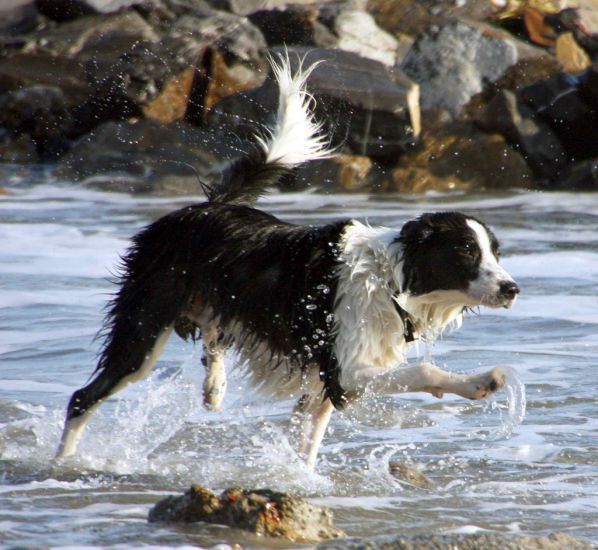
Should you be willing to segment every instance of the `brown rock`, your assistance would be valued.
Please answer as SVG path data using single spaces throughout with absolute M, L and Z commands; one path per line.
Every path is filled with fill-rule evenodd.
M 84 69 L 79 61 L 75 59 L 58 57 L 47 53 L 17 53 L 4 58 L 0 58 L 0 92 L 8 91 L 31 86 L 51 86 L 61 89 L 70 107 L 74 107 L 85 101 L 89 95 L 90 90 Z
M 390 191 L 397 191 L 403 193 L 422 193 L 433 190 L 438 191 L 442 191 L 458 189 L 469 189 L 470 185 L 455 177 L 439 177 L 434 175 L 427 169 L 419 167 L 399 167 L 392 170 L 392 182 L 385 185 L 385 190 Z
M 446 189 L 475 187 L 497 189 L 529 185 L 532 180 L 532 173 L 522 156 L 509 145 L 505 138 L 497 134 L 487 134 L 478 130 L 471 123 L 455 122 L 447 122 L 441 120 L 427 120 L 419 147 L 402 155 L 393 174 L 394 184 L 400 189 L 422 192 L 431 189 Z
M 308 188 L 320 188 L 333 191 L 353 192 L 370 190 L 373 182 L 372 160 L 368 156 L 345 154 L 339 154 L 331 158 L 308 163 L 301 167 L 292 181 L 284 182 L 281 187 L 286 190 L 294 190 Z
M 332 515 L 330 511 L 308 503 L 303 499 L 268 490 L 251 491 L 238 488 L 227 489 L 219 496 L 198 485 L 193 485 L 183 496 L 171 496 L 159 502 L 150 510 L 148 520 L 152 522 L 198 522 L 215 523 L 246 530 L 261 536 L 284 538 L 294 542 L 311 543 L 344 536 L 343 532 L 332 525 Z
M 587 68 L 591 65 L 591 61 L 587 53 L 582 49 L 573 36 L 572 32 L 568 32 L 558 36 L 555 48 L 555 56 L 562 65 L 564 71 L 574 73 L 580 72 Z
M 168 81 L 158 96 L 142 108 L 143 112 L 145 116 L 163 123 L 168 123 L 183 119 L 187 110 L 187 106 L 191 92 L 196 71 L 194 68 L 187 68 L 178 76 Z
M 227 64 L 222 54 L 218 52 L 214 52 L 211 60 L 210 73 L 204 105 L 204 109 L 208 110 L 221 100 L 238 92 L 242 92 L 260 85 L 264 79 L 264 74 L 257 71 L 253 71 L 244 65 L 239 63 L 230 65 Z

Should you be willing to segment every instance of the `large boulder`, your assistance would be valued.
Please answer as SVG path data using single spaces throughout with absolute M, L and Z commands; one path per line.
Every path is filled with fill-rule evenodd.
M 14 135 L 27 134 L 35 145 L 41 157 L 46 160 L 52 159 L 66 151 L 68 147 L 67 135 L 72 123 L 64 95 L 61 89 L 54 87 L 34 86 L 13 91 L 0 95 L 0 126 L 11 131 Z
M 510 187 L 528 187 L 533 181 L 533 174 L 521 153 L 511 146 L 504 137 L 497 132 L 487 133 L 476 128 L 469 122 L 446 120 L 446 116 L 426 113 L 420 144 L 400 157 L 396 168 L 391 172 L 392 179 L 387 188 L 404 192 L 423 192 L 431 189 L 444 190 L 469 188 L 484 189 L 502 189 Z
M 506 137 L 513 146 L 519 150 L 536 177 L 541 181 L 547 182 L 564 174 L 567 169 L 568 160 L 565 152 L 558 137 L 545 122 L 537 118 L 532 110 L 519 102 L 515 93 L 508 90 L 502 90 L 488 104 L 485 110 L 477 120 L 478 125 L 487 132 L 500 134 Z
M 472 96 L 482 91 L 484 84 L 494 82 L 500 78 L 508 68 L 518 62 L 518 51 L 514 41 L 504 33 L 494 32 L 487 32 L 485 28 L 459 20 L 449 20 L 437 25 L 433 25 L 418 36 L 413 46 L 403 61 L 401 67 L 407 76 L 420 85 L 421 105 L 423 109 L 443 108 L 453 115 L 457 115 Z
M 531 109 L 536 117 L 547 124 L 558 137 L 570 160 L 575 161 L 598 157 L 598 111 L 590 102 L 586 101 L 583 85 L 586 75 L 574 76 L 564 72 L 549 79 L 541 81 L 518 90 L 518 98 L 521 103 Z
M 181 122 L 166 125 L 149 119 L 134 122 L 110 121 L 101 124 L 75 143 L 69 152 L 60 159 L 55 171 L 56 177 L 83 182 L 103 189 L 136 192 L 149 192 L 167 194 L 179 193 L 194 194 L 201 192 L 203 179 L 213 172 L 217 173 L 223 162 L 239 154 L 234 144 L 216 137 L 209 131 Z
M 184 495 L 168 497 L 158 503 L 149 511 L 149 522 L 198 522 L 215 523 L 249 531 L 258 535 L 285 539 L 302 543 L 311 543 L 344 536 L 343 532 L 332 525 L 332 513 L 328 510 L 309 503 L 304 499 L 269 490 L 257 490 L 253 491 L 236 488 L 227 489 L 219 496 L 198 485 L 193 485 Z
M 312 73 L 307 83 L 308 90 L 316 99 L 316 116 L 324 125 L 334 144 L 345 146 L 350 152 L 377 158 L 393 160 L 416 141 L 420 131 L 419 89 L 399 71 L 389 69 L 382 64 L 350 52 L 326 49 L 312 49 L 297 47 L 288 49 L 289 58 L 295 70 L 302 59 L 305 65 L 321 62 Z M 226 135 L 233 131 L 241 138 L 251 137 L 265 125 L 271 123 L 277 107 L 277 88 L 272 79 L 268 79 L 260 88 L 232 96 L 218 103 L 206 118 L 207 123 L 221 130 Z

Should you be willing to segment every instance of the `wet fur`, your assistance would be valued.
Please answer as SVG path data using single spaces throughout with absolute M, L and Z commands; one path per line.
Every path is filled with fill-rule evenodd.
M 256 140 L 256 147 L 244 157 L 230 164 L 204 203 L 191 205 L 164 216 L 137 234 L 122 261 L 120 286 L 107 315 L 104 346 L 92 381 L 71 396 L 59 456 L 73 455 L 91 413 L 106 397 L 148 374 L 173 329 L 182 337 L 203 338 L 205 371 L 204 400 L 208 408 L 219 409 L 227 387 L 223 356 L 229 347 L 238 350 L 253 386 L 273 396 L 301 398 L 295 412 L 303 419 L 300 449 L 312 466 L 332 409 L 342 407 L 369 386 L 381 392 L 426 391 L 439 396 L 448 391 L 476 400 L 499 388 L 505 381 L 499 370 L 473 376 L 448 374 L 433 366 L 403 367 L 405 346 L 422 336 L 435 337 L 449 322 L 459 322 L 466 306 L 509 307 L 519 291 L 510 277 L 498 264 L 498 243 L 490 230 L 478 220 L 455 212 L 426 214 L 398 228 L 371 227 L 353 219 L 316 227 L 292 225 L 251 206 L 264 190 L 300 163 L 331 155 L 309 110 L 310 100 L 303 86 L 313 67 L 291 76 L 288 58 L 273 66 L 280 90 L 277 126 Z

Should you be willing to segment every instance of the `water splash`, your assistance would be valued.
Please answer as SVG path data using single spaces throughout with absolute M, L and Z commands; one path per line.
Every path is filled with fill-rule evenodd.
M 493 414 L 495 410 L 498 414 L 499 425 L 491 430 L 486 428 L 472 432 L 467 436 L 471 439 L 476 439 L 488 441 L 496 441 L 509 438 L 518 426 L 522 423 L 525 416 L 527 402 L 526 397 L 525 386 L 521 380 L 515 369 L 507 365 L 501 365 L 500 368 L 505 372 L 505 385 L 502 390 L 492 395 L 484 401 L 483 413 Z M 502 400 L 504 396 L 504 403 Z

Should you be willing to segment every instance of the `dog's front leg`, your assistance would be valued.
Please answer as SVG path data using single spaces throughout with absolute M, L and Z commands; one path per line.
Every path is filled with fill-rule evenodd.
M 380 372 L 380 368 L 367 368 L 356 372 L 355 385 L 363 391 L 367 388 L 377 393 L 391 394 L 409 392 L 426 392 L 440 398 L 446 393 L 452 393 L 470 399 L 482 399 L 504 386 L 505 382 L 505 375 L 503 370 L 498 367 L 484 373 L 470 375 L 447 372 L 429 363 L 422 363 L 417 367 L 398 367 Z

